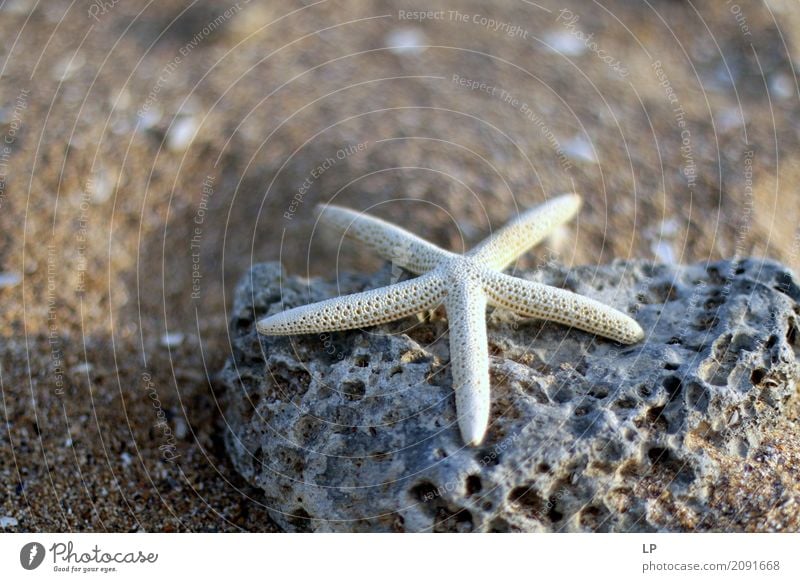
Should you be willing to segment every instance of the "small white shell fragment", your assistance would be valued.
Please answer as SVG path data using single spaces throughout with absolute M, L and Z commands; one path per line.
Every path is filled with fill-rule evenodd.
M 424 50 L 424 45 L 428 42 L 425 36 L 419 29 L 412 27 L 400 27 L 393 30 L 387 34 L 385 41 L 391 52 L 398 55 L 407 55 L 418 54 Z
M 0 272 L 0 288 L 11 287 L 18 285 L 22 279 L 20 274 L 15 272 Z
M 584 43 L 575 36 L 565 31 L 557 31 L 546 34 L 543 40 L 550 46 L 546 47 L 553 52 L 569 56 L 580 56 L 586 51 L 586 47 Z
M 86 61 L 85 57 L 80 53 L 75 54 L 69 53 L 56 63 L 52 70 L 52 75 L 54 79 L 62 82 L 69 79 L 83 67 Z
M 81 363 L 76 365 L 71 368 L 70 371 L 73 375 L 83 375 L 91 373 L 95 367 L 91 364 L 86 362 Z
M 9 516 L 2 516 L 0 519 L 0 528 L 14 527 L 18 525 L 18 521 L 16 518 Z
M 187 149 L 193 140 L 197 132 L 197 123 L 194 117 L 182 117 L 175 121 L 169 131 L 167 137 L 167 145 L 170 150 L 179 152 Z
M 182 344 L 185 339 L 185 335 L 180 332 L 174 332 L 165 334 L 161 338 L 161 345 L 165 347 L 176 347 Z
M 796 95 L 796 87 L 794 81 L 790 76 L 781 73 L 772 77 L 769 82 L 770 93 L 775 97 L 779 99 L 788 99 Z
M 597 163 L 597 158 L 592 145 L 585 137 L 578 135 L 566 143 L 563 148 L 565 153 L 572 158 L 579 161 L 584 161 L 592 163 Z
M 674 264 L 676 261 L 675 255 L 671 244 L 665 240 L 658 240 L 651 245 L 651 249 L 657 260 L 662 263 L 669 264 Z
M 174 419 L 174 433 L 176 438 L 180 440 L 185 439 L 187 432 L 187 425 L 184 419 L 180 416 L 176 415 Z

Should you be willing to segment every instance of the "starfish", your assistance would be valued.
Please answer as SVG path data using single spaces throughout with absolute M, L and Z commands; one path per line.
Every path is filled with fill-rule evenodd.
M 600 302 L 566 290 L 506 275 L 501 272 L 517 258 L 578 212 L 582 201 L 577 194 L 566 194 L 553 199 L 522 214 L 467 253 L 460 255 L 440 248 L 399 227 L 377 218 L 333 205 L 317 206 L 321 220 L 419 277 L 384 287 L 334 298 L 284 311 L 258 320 L 257 331 L 266 335 L 289 335 L 348 330 L 385 323 L 444 305 L 448 320 L 451 367 L 460 432 L 466 444 L 476 446 L 482 441 L 488 426 L 490 406 L 489 358 L 485 309 L 489 305 L 508 309 L 523 316 L 558 322 L 626 344 L 636 343 L 644 338 L 644 331 L 634 319 Z

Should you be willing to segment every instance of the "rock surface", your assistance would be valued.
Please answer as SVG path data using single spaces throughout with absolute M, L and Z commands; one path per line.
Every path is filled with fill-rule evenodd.
M 738 523 L 735 507 L 719 508 L 717 484 L 734 478 L 725 469 L 756 452 L 764 436 L 781 422 L 799 377 L 800 291 L 797 279 L 779 263 L 751 260 L 680 266 L 618 261 L 608 266 L 570 268 L 553 265 L 515 275 L 567 288 L 600 300 L 635 316 L 649 336 L 641 345 L 621 346 L 579 331 L 497 310 L 488 314 L 492 386 L 492 412 L 488 436 L 479 448 L 465 448 L 459 438 L 448 366 L 447 323 L 442 310 L 365 330 L 284 338 L 258 337 L 253 320 L 289 307 L 390 283 L 389 269 L 370 276 L 347 275 L 334 282 L 287 277 L 277 263 L 256 265 L 237 287 L 231 324 L 233 357 L 223 370 L 227 450 L 240 474 L 262 490 L 278 524 L 291 531 L 663 531 L 712 530 Z

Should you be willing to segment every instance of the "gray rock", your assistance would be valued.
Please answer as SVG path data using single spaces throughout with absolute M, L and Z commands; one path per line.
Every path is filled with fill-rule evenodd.
M 390 283 L 389 269 L 370 276 L 348 275 L 335 282 L 287 277 L 276 263 L 256 265 L 236 289 L 231 328 L 233 356 L 223 371 L 227 449 L 238 471 L 262 492 L 279 525 L 293 531 L 592 531 L 714 530 L 717 516 L 708 499 L 716 481 L 724 476 L 722 459 L 752 455 L 765 433 L 778 423 L 799 376 L 800 288 L 796 278 L 778 263 L 753 260 L 685 266 L 657 265 L 641 262 L 616 262 L 608 266 L 571 268 L 552 266 L 516 275 L 583 293 L 634 315 L 649 335 L 641 345 L 621 346 L 586 333 L 497 310 L 489 314 L 492 391 L 491 426 L 482 447 L 464 448 L 457 428 L 448 362 L 447 323 L 441 311 L 364 330 L 285 338 L 259 337 L 253 320 L 289 307 Z

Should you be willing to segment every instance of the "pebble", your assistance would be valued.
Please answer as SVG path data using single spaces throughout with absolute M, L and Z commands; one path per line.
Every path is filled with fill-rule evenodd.
M 109 200 L 114 191 L 116 177 L 112 175 L 110 171 L 105 168 L 100 168 L 95 174 L 90 191 L 92 200 L 97 203 L 102 203 Z
M 142 111 L 138 116 L 138 128 L 145 130 L 151 129 L 159 123 L 162 117 L 162 113 L 160 109 L 156 107 L 149 107 L 146 111 Z
M 176 438 L 180 440 L 185 439 L 187 432 L 187 425 L 185 421 L 182 416 L 177 415 L 174 420 L 174 433 Z
M 14 527 L 18 525 L 18 521 L 16 518 L 9 516 L 0 517 L 0 528 Z
M 34 5 L 33 0 L 12 0 L 0 4 L 0 11 L 21 15 L 28 14 L 33 9 Z
M 91 364 L 86 362 L 81 363 L 76 365 L 70 368 L 70 372 L 74 375 L 82 375 L 91 373 L 95 367 Z
M 180 345 L 184 342 L 185 338 L 184 334 L 180 332 L 174 332 L 163 335 L 161 339 L 161 345 L 165 347 L 176 347 Z
M 788 99 L 796 96 L 796 87 L 794 81 L 789 75 L 783 74 L 777 74 L 771 78 L 769 82 L 770 92 L 773 96 L 779 99 Z
M 186 150 L 193 140 L 197 132 L 197 123 L 194 117 L 183 117 L 176 120 L 171 127 L 167 136 L 167 145 L 170 150 L 178 152 Z
M 563 31 L 556 31 L 548 34 L 544 37 L 544 41 L 550 46 L 546 47 L 553 52 L 569 56 L 581 56 L 586 50 L 586 46 L 582 41 L 571 34 Z
M 676 260 L 672 246 L 668 241 L 662 240 L 658 240 L 651 244 L 651 249 L 658 262 L 668 264 L 675 264 Z
M 68 80 L 74 76 L 85 64 L 85 57 L 80 53 L 69 53 L 56 63 L 52 70 L 52 75 L 54 79 L 62 82 Z
M 598 161 L 591 143 L 584 136 L 576 136 L 564 145 L 564 151 L 567 155 L 576 160 L 594 163 Z
M 412 55 L 421 53 L 426 47 L 421 45 L 427 44 L 427 39 L 423 33 L 418 29 L 413 27 L 401 27 L 393 30 L 387 34 L 385 41 L 391 52 L 398 55 Z
M 0 272 L 0 288 L 11 287 L 18 285 L 22 279 L 20 274 L 15 272 Z
M 744 124 L 741 110 L 737 107 L 732 107 L 722 110 L 720 113 L 715 119 L 719 130 L 724 133 L 728 131 L 741 128 Z

